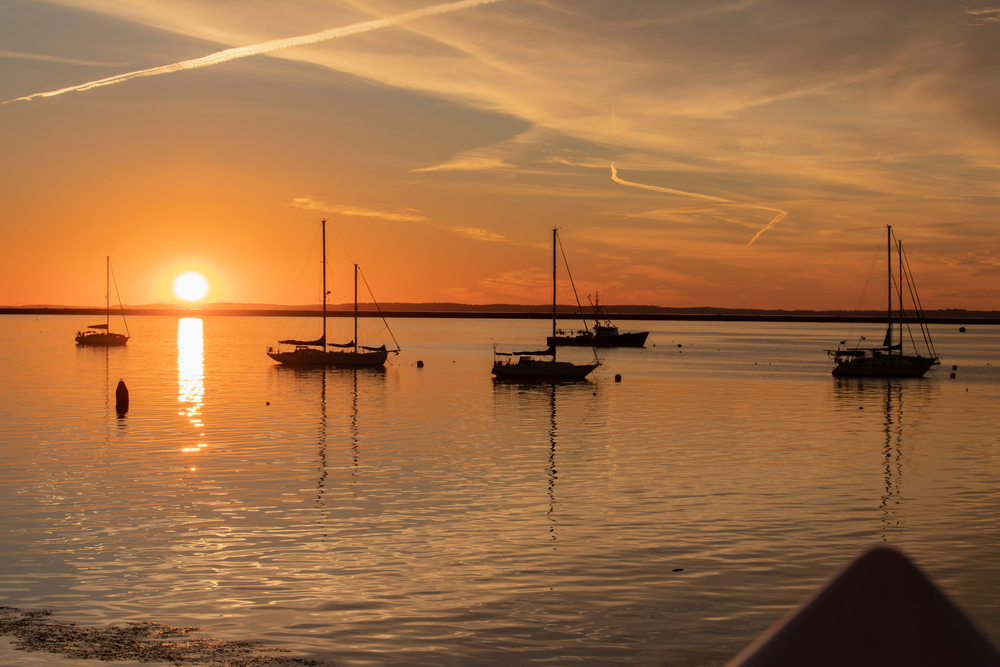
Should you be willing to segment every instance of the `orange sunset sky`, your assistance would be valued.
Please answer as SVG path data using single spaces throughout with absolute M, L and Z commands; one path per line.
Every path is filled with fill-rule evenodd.
M 1000 8 L 955 2 L 502 0 L 437 4 L 430 0 L 216 0 L 17 0 L 0 5 L 0 235 L 0 305 L 99 305 L 104 301 L 104 257 L 110 254 L 124 304 L 176 301 L 169 284 L 181 271 L 201 271 L 211 283 L 205 301 L 289 304 L 317 303 L 318 221 L 328 219 L 332 302 L 350 300 L 351 262 L 358 262 L 381 302 L 545 303 L 551 228 L 558 225 L 578 290 L 613 304 L 852 310 L 859 302 L 888 222 L 905 244 L 925 308 L 1000 309 L 1000 114 Z M 193 60 L 190 64 L 80 91 L 81 84 Z M 196 60 L 236 47 L 251 47 L 213 60 Z

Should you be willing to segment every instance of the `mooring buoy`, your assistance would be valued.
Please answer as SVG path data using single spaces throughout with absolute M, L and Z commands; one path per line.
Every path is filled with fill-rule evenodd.
M 615 382 L 621 382 L 621 376 L 620 374 L 616 374 L 614 378 Z
M 129 391 L 122 378 L 120 379 L 115 391 L 116 403 L 116 411 L 118 415 L 125 415 L 129 410 Z
M 424 367 L 424 363 L 422 360 L 418 360 L 415 365 L 419 368 L 423 368 Z

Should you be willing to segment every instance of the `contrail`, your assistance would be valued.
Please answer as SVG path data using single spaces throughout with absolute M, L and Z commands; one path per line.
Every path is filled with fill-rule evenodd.
M 686 192 L 668 188 L 637 183 L 626 181 L 618 177 L 617 172 L 612 162 L 611 166 L 612 180 L 623 185 L 644 189 L 722 203 L 734 206 L 740 206 L 776 212 L 779 214 L 754 236 L 747 245 L 752 245 L 761 234 L 770 229 L 788 214 L 779 209 L 752 204 L 746 204 L 722 198 L 696 193 Z
M 262 54 L 286 48 L 311 44 L 379 29 L 425 17 L 478 6 L 495 2 L 500 0 L 461 0 L 457 2 L 441 4 L 400 14 L 392 17 L 356 23 L 343 27 L 330 29 L 307 35 L 270 41 L 254 45 L 231 48 L 199 58 L 114 76 L 49 92 L 38 93 L 4 102 L 29 101 L 37 97 L 50 97 L 72 91 L 83 91 L 127 81 L 131 79 L 199 68 L 223 63 L 239 58 Z

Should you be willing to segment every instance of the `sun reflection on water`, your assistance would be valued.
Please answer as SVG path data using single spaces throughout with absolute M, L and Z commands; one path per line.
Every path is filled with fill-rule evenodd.
M 177 345 L 178 351 L 178 400 L 181 405 L 178 415 L 188 418 L 189 422 L 198 429 L 202 428 L 201 411 L 204 399 L 203 348 L 203 321 L 198 318 L 181 318 L 178 323 Z M 182 448 L 183 452 L 198 452 L 207 445 L 199 442 L 196 446 Z

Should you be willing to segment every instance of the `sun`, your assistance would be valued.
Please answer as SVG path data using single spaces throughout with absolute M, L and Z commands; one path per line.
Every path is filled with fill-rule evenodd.
M 209 284 L 207 280 L 202 274 L 192 271 L 188 271 L 175 278 L 172 285 L 174 294 L 180 299 L 184 301 L 193 302 L 199 301 L 205 297 L 208 292 Z

